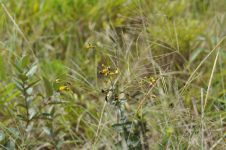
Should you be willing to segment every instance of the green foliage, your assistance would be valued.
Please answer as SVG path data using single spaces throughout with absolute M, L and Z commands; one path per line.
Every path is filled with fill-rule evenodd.
M 43 79 L 45 87 L 46 94 L 49 98 L 52 94 L 53 96 L 53 88 L 51 82 L 45 77 L 43 77 Z
M 50 79 L 54 79 L 59 78 L 59 77 L 64 78 L 64 77 L 67 73 L 67 69 L 66 68 L 61 62 L 57 60 L 50 61 L 46 60 L 48 61 L 43 61 L 41 64 L 41 68 L 43 72 L 43 73 L 46 77 Z
M 225 39 L 225 15 L 226 2 L 217 0 L 78 0 L 0 0 L 0 119 L 0 149 L 119 149 L 224 149 L 225 145 L 226 92 L 225 85 L 226 66 Z M 34 55 L 29 53 L 33 51 Z
M 1 55 L 0 57 L 0 77 L 2 80 L 6 79 L 6 69 L 4 65 L 3 57 Z

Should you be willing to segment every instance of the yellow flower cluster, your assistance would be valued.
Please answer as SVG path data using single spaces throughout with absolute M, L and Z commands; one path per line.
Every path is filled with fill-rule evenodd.
M 150 77 L 152 76 L 148 77 L 144 77 L 143 79 L 141 79 L 139 83 L 142 85 L 145 84 L 149 84 L 147 85 L 152 86 L 156 83 L 157 79 L 154 77 Z
M 104 66 L 106 65 L 102 64 L 102 68 L 99 72 L 99 74 L 103 75 L 104 76 L 109 76 L 118 74 L 119 72 L 118 68 L 114 69 L 113 69 L 109 66 Z

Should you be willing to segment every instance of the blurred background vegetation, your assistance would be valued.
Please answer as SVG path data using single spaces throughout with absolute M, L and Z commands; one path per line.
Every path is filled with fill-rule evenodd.
M 132 122 L 138 108 L 142 104 L 142 118 L 146 125 L 147 129 L 145 137 L 142 141 L 150 146 L 136 149 L 225 149 L 226 121 L 226 97 L 225 80 L 226 72 L 225 29 L 226 21 L 225 17 L 226 1 L 222 0 L 18 0 L 0 0 L 0 125 L 0 142 L 2 149 L 125 149 L 125 147 L 119 147 L 117 142 L 120 138 L 118 134 L 111 126 L 117 122 L 116 108 L 105 102 L 105 95 L 100 91 L 109 87 L 109 80 L 117 81 L 120 90 L 128 96 L 127 104 L 131 108 L 127 112 L 127 116 Z M 103 77 L 98 74 L 102 64 L 119 69 L 119 81 L 111 77 Z M 137 83 L 147 76 L 155 77 L 158 81 L 151 88 Z M 71 89 L 59 91 L 62 86 L 68 87 Z M 144 99 L 144 103 L 140 101 Z

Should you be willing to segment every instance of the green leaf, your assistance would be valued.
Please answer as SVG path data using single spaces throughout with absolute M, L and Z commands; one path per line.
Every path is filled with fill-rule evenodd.
M 27 76 L 23 74 L 19 74 L 18 76 L 21 81 L 25 82 L 28 78 Z
M 36 112 L 34 108 L 29 108 L 28 113 L 29 111 L 29 120 L 31 120 L 36 114 Z
M 9 140 L 6 145 L 7 146 L 5 146 L 7 150 L 16 150 L 15 146 L 16 147 L 15 145 L 15 141 L 11 140 Z
M 39 82 L 41 80 L 39 79 L 36 80 L 28 85 L 26 88 L 27 89 L 33 86 Z
M 67 75 L 67 71 L 68 71 L 61 61 L 57 60 L 52 60 L 50 61 L 45 61 L 40 64 L 41 69 L 45 75 L 47 77 L 56 78 L 56 77 L 65 76 L 66 73 Z
M 16 107 L 20 107 L 26 110 L 27 108 L 24 104 L 20 103 L 16 105 Z M 17 116 L 20 117 L 20 115 Z
M 28 66 L 30 61 L 30 59 L 28 55 L 24 56 L 21 60 L 21 67 L 24 68 Z
M 43 119 L 52 119 L 52 115 L 49 113 L 44 112 L 46 113 L 42 113 Z
M 2 97 L 4 97 L 11 94 L 11 93 L 15 88 L 15 84 L 11 83 L 7 85 L 5 85 L 7 86 L 2 89 L 0 89 L 1 98 Z
M 47 127 L 43 127 L 43 131 L 48 135 L 51 135 L 51 130 Z
M 9 128 L 8 130 L 12 135 L 15 139 L 19 139 L 20 138 L 19 134 L 20 135 L 19 131 L 15 128 Z
M 5 72 L 6 68 L 5 66 L 6 66 L 4 63 L 3 58 L 4 57 L 0 56 L 0 78 L 4 80 L 6 77 L 6 70 Z
M 123 128 L 127 128 L 131 127 L 132 122 L 127 122 L 123 123 L 119 123 L 112 125 L 112 128 L 117 131 L 120 132 L 124 131 L 123 130 Z
M 34 65 L 26 74 L 27 77 L 32 77 L 36 72 L 38 68 L 37 65 Z
M 12 62 L 13 67 L 20 73 L 23 73 L 23 71 L 17 64 L 13 63 Z
M 5 135 L 3 131 L 0 131 L 0 142 L 1 142 L 5 139 Z
M 48 97 L 53 95 L 53 88 L 51 82 L 49 82 L 49 80 L 47 78 L 43 77 L 44 85 L 45 86 L 46 94 Z
M 31 95 L 33 91 L 33 88 L 31 87 L 26 89 L 26 93 L 29 95 Z
M 20 119 L 24 121 L 26 121 L 26 118 L 22 115 L 18 114 L 17 116 L 19 120 Z
M 5 99 L 5 102 L 9 102 L 10 101 L 14 98 L 18 96 L 20 93 L 19 91 L 15 91 L 14 93 L 10 94 L 10 96 Z
M 23 85 L 20 81 L 14 80 L 15 83 L 17 88 L 21 91 L 23 91 Z
M 56 109 L 55 111 L 55 107 L 51 107 L 50 110 L 51 117 L 52 116 L 54 116 Z
M 190 59 L 190 63 L 194 61 L 198 56 L 200 53 L 201 55 L 202 50 L 203 51 L 205 50 L 203 48 L 199 48 L 195 50 L 191 53 Z
M 65 102 L 50 102 L 47 104 L 52 105 L 63 104 Z

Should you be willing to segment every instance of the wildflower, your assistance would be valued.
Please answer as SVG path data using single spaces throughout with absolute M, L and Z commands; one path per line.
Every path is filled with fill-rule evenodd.
M 90 43 L 87 43 L 87 45 L 86 43 L 84 47 L 87 49 L 95 48 L 95 46 Z
M 104 66 L 106 65 L 102 64 L 102 68 L 99 72 L 100 74 L 104 76 L 115 75 L 119 73 L 119 72 L 118 68 L 114 69 L 113 69 L 109 66 Z
M 105 67 L 103 63 L 102 65 L 102 68 L 99 72 L 100 74 L 104 76 L 108 76 L 110 73 L 110 68 L 111 70 L 110 66 Z
M 60 86 L 59 89 L 60 92 L 67 91 L 71 90 L 70 89 L 68 86 L 62 85 L 64 86 Z
M 118 74 L 119 73 L 119 69 L 117 68 L 116 67 L 115 74 Z
M 143 85 L 144 84 L 149 84 L 147 85 L 152 86 L 156 83 L 157 79 L 153 77 L 145 77 L 139 81 L 140 82 L 138 83 Z
M 119 71 L 117 67 L 116 69 L 112 71 L 111 70 L 109 74 L 111 75 L 115 75 L 119 73 Z
M 149 85 L 152 86 L 155 84 L 156 80 L 154 77 L 149 77 L 148 82 Z

